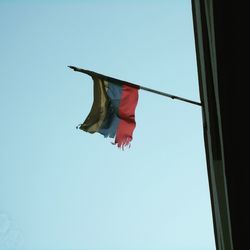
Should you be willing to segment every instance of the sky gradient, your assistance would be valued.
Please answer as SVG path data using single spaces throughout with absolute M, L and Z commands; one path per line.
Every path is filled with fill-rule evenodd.
M 68 69 L 66 65 L 73 65 L 193 100 L 199 101 L 199 96 L 191 6 L 190 0 L 173 1 L 55 1 L 0 1 L 0 112 L 1 116 L 0 133 L 0 249 L 45 250 L 215 250 L 202 127 L 201 107 L 145 92 L 139 90 L 139 100 L 136 112 L 136 127 L 131 147 L 123 151 L 112 145 L 112 139 L 106 139 L 100 134 L 88 134 L 74 128 L 83 122 L 90 110 L 93 98 L 92 78 Z

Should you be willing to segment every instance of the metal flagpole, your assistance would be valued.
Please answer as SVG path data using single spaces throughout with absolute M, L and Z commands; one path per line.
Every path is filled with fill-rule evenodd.
M 146 91 L 160 95 L 171 98 L 172 99 L 176 99 L 185 102 L 200 106 L 202 106 L 202 104 L 198 102 L 188 99 L 173 95 L 163 92 L 145 87 L 140 85 L 134 84 L 129 82 L 114 78 L 104 75 L 88 70 L 87 70 L 73 66 L 67 66 L 70 68 L 74 70 L 75 71 L 87 74 L 90 76 L 95 76 L 111 82 L 119 84 L 124 84 Z

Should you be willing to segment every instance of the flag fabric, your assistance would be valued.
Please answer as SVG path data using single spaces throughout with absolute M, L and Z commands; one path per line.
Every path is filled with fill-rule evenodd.
M 138 89 L 140 88 L 135 85 L 128 84 L 125 82 L 112 82 L 100 77 L 96 76 L 91 76 L 93 80 L 94 86 L 94 98 L 91 110 L 85 121 L 78 127 L 82 130 L 87 132 L 92 133 L 98 132 L 106 137 L 115 138 L 114 142 L 118 147 L 123 149 L 126 146 L 130 146 L 133 136 L 133 132 L 135 128 L 136 124 L 135 119 L 135 112 L 136 106 L 138 102 Z

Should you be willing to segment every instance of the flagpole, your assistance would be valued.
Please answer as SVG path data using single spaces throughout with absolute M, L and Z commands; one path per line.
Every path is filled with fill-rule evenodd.
M 173 95 L 167 93 L 152 89 L 146 87 L 140 86 L 140 89 L 150 92 L 160 95 L 168 97 L 172 99 L 177 99 L 181 101 L 187 102 L 195 105 L 201 106 L 201 103 L 188 99 Z
M 146 91 L 160 95 L 173 99 L 176 99 L 185 102 L 200 106 L 202 106 L 202 104 L 198 102 L 188 99 L 170 94 L 156 90 L 139 85 L 135 84 L 129 82 L 114 78 L 104 75 L 88 70 L 87 70 L 73 66 L 67 66 L 70 68 L 74 70 L 75 71 L 87 74 L 90 76 L 94 76 L 99 77 L 105 80 L 110 81 L 114 83 L 123 84 L 141 89 L 145 91 Z

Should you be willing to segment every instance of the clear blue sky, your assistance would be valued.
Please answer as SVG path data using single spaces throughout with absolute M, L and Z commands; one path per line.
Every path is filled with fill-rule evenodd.
M 8 1 L 0 1 L 0 113 L 1 117 L 0 132 L 0 249 L 45 250 L 208 250 L 215 250 L 203 136 L 201 111 L 200 107 L 140 91 L 136 115 L 137 126 L 135 130 L 131 148 L 124 151 L 117 148 L 99 134 L 90 135 L 74 128 L 86 118 L 92 104 L 92 80 L 87 76 L 69 70 L 66 65 L 73 65 L 198 101 L 199 95 L 191 7 L 191 0 L 168 1 Z

